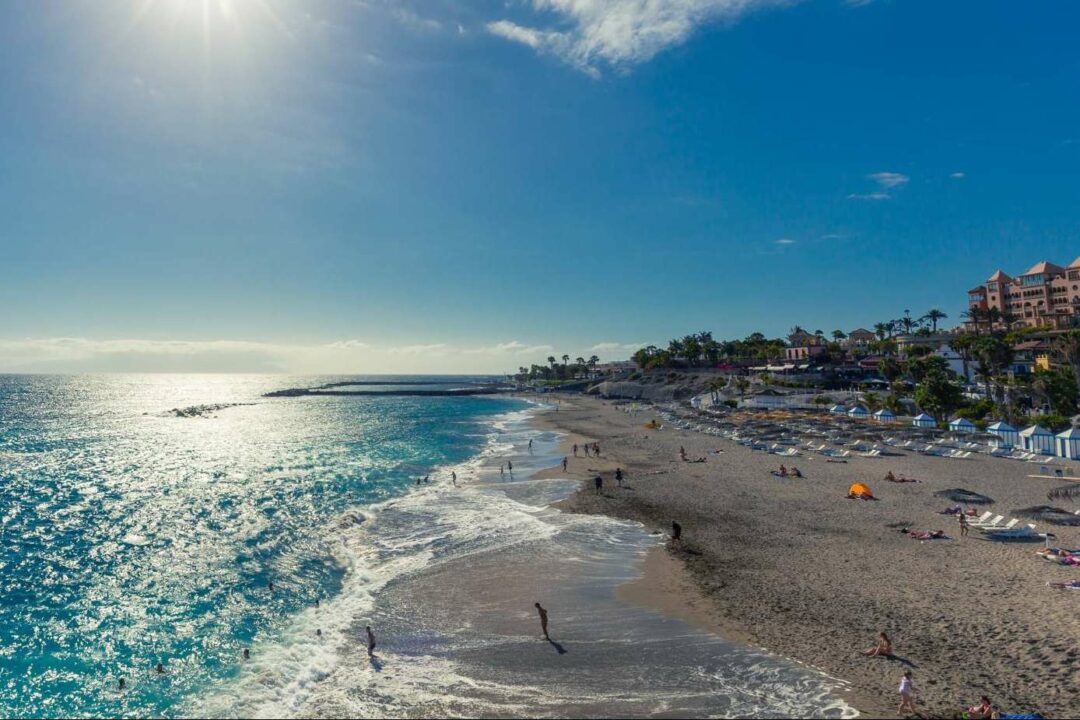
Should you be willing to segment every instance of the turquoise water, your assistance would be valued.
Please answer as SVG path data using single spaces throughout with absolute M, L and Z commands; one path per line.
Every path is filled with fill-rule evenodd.
M 493 417 L 525 407 L 518 401 L 490 398 L 413 398 L 373 397 L 261 398 L 266 391 L 346 380 L 340 377 L 121 375 L 117 376 L 0 376 L 0 568 L 4 597 L 0 612 L 0 716 L 179 715 L 199 696 L 241 674 L 243 648 L 268 646 L 291 628 L 296 615 L 338 594 L 349 566 L 334 542 L 335 533 L 364 520 L 363 507 L 405 493 L 420 475 L 470 459 L 491 443 Z M 179 417 L 170 410 L 215 405 L 192 417 Z M 151 671 L 158 661 L 168 670 L 161 678 Z M 122 693 L 115 688 L 122 676 L 129 687 Z

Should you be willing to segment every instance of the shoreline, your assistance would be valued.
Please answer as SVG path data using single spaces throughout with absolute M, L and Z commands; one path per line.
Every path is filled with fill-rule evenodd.
M 986 693 L 1007 712 L 1042 712 L 1048 716 L 1065 716 L 1080 706 L 1075 688 L 1080 676 L 1067 626 L 1075 613 L 1066 594 L 1046 589 L 1045 579 L 1068 579 L 1059 568 L 1038 560 L 1028 544 L 993 543 L 974 537 L 928 544 L 909 539 L 886 526 L 900 523 L 921 528 L 944 526 L 952 536 L 955 524 L 926 510 L 947 503 L 925 496 L 939 485 L 991 489 L 1002 515 L 1045 496 L 1047 482 L 1011 479 L 1025 472 L 1021 466 L 993 460 L 972 462 L 904 456 L 828 465 L 815 458 L 800 458 L 799 463 L 815 483 L 786 483 L 764 478 L 781 460 L 708 435 L 682 430 L 647 431 L 641 426 L 652 414 L 630 417 L 597 398 L 560 396 L 562 411 L 537 414 L 536 424 L 600 443 L 603 458 L 571 458 L 570 476 L 582 481 L 599 473 L 606 479 L 601 499 L 584 486 L 557 506 L 564 511 L 604 515 L 637 521 L 651 529 L 665 531 L 675 516 L 684 524 L 684 550 L 653 549 L 642 565 L 643 576 L 619 590 L 621 597 L 683 620 L 726 639 L 761 648 L 839 679 L 849 689 L 843 696 L 859 713 L 872 717 L 895 714 L 895 687 L 904 668 L 911 666 L 923 696 L 922 713 L 949 716 Z M 912 470 L 915 477 L 941 476 L 942 481 L 889 488 L 881 480 L 868 480 L 885 501 L 867 504 L 868 512 L 841 498 L 850 479 L 880 478 L 886 469 Z M 879 629 L 891 633 L 901 661 L 864 658 L 858 652 L 872 644 Z M 1063 547 L 1080 543 L 1078 528 L 1046 527 Z M 617 459 L 630 487 L 620 492 L 609 485 Z M 679 463 L 675 458 L 680 444 L 693 456 L 707 456 L 707 463 Z M 823 498 L 821 484 L 828 482 L 838 500 Z M 846 615 L 829 605 L 859 608 Z
M 370 621 L 380 638 L 379 663 L 369 663 L 360 645 L 339 646 L 337 667 L 315 693 L 292 707 L 301 716 L 371 715 L 421 717 L 707 717 L 855 716 L 831 679 L 777 656 L 729 641 L 682 618 L 624 596 L 622 588 L 641 581 L 642 563 L 657 541 L 639 523 L 562 511 L 558 505 L 574 493 L 578 481 L 561 472 L 559 461 L 574 436 L 540 427 L 535 419 L 546 414 L 542 406 L 526 410 L 518 420 L 503 423 L 486 454 L 478 457 L 467 477 L 459 472 L 459 490 L 445 479 L 382 505 L 363 545 L 380 542 L 397 565 L 401 536 L 423 561 L 379 588 L 375 607 L 344 630 L 343 637 L 363 637 L 363 623 Z M 541 642 L 534 602 L 542 602 L 551 614 L 551 642 Z M 512 458 L 516 477 L 502 474 L 500 467 Z

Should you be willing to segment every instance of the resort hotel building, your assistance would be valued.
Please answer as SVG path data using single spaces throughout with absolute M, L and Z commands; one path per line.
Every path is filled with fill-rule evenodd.
M 964 326 L 970 330 L 1003 328 L 1020 326 L 1037 327 L 1047 326 L 1057 330 L 1080 326 L 1080 257 L 1065 268 L 1046 261 L 1041 261 L 1014 279 L 999 269 L 982 284 L 968 292 L 968 319 Z

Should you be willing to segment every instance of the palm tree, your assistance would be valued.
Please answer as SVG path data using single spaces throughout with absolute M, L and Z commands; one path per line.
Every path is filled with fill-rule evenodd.
M 905 334 L 910 335 L 913 327 L 916 323 L 914 319 L 911 317 L 909 309 L 904 309 L 904 316 L 897 320 L 896 322 L 898 326 L 903 328 Z
M 1080 330 L 1069 330 L 1056 338 L 1052 346 L 1053 354 L 1071 368 L 1080 387 Z
M 880 322 L 874 324 L 874 331 L 880 342 L 884 340 L 889 331 L 888 324 Z
M 588 359 L 587 363 L 590 368 L 594 367 L 598 364 L 600 360 L 598 356 L 593 355 Z
M 583 366 L 587 363 L 586 362 L 584 358 L 579 356 L 575 360 L 575 364 L 579 366 Z
M 840 341 L 847 338 L 847 334 L 841 330 L 837 329 L 837 330 L 832 331 L 832 336 L 836 341 Z
M 975 336 L 980 335 L 980 324 L 986 316 L 986 312 L 981 308 L 977 306 L 973 306 L 968 310 L 961 313 L 961 316 L 968 320 L 973 325 Z
M 938 324 L 939 321 L 948 318 L 947 314 L 936 308 L 931 308 L 922 318 L 922 320 L 930 322 L 932 327 L 932 333 L 937 334 Z
M 555 357 L 550 355 L 547 359 L 547 361 L 553 369 L 555 366 L 557 361 Z

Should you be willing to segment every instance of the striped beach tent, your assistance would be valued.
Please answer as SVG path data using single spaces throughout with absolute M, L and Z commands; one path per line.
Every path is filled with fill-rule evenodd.
M 897 419 L 895 414 L 890 410 L 884 408 L 877 411 L 873 414 L 874 419 L 879 422 L 893 422 Z
M 847 414 L 848 410 L 845 406 L 839 405 L 834 405 L 829 412 L 833 414 Z
M 860 405 L 856 405 L 850 409 L 847 413 L 849 417 L 864 418 L 868 417 L 869 415 L 868 411 Z
M 933 417 L 925 413 L 921 413 L 914 417 L 911 424 L 915 427 L 926 428 L 931 428 L 936 427 L 936 422 Z
M 1080 429 L 1074 427 L 1057 434 L 1056 438 L 1057 448 L 1057 455 L 1064 458 L 1077 460 L 1080 459 Z
M 1020 438 L 1019 433 L 1016 428 L 1003 421 L 999 421 L 989 425 L 986 431 L 998 437 L 998 446 L 1004 448 L 1011 448 L 1017 446 L 1020 442 Z
M 949 429 L 954 432 L 968 433 L 972 433 L 976 431 L 975 425 L 969 420 L 965 418 L 954 418 L 949 424 Z
M 1035 452 L 1048 455 L 1056 454 L 1055 444 L 1055 437 L 1053 433 L 1039 425 L 1035 424 L 1020 431 L 1019 435 L 1021 439 L 1023 449 L 1029 452 Z

